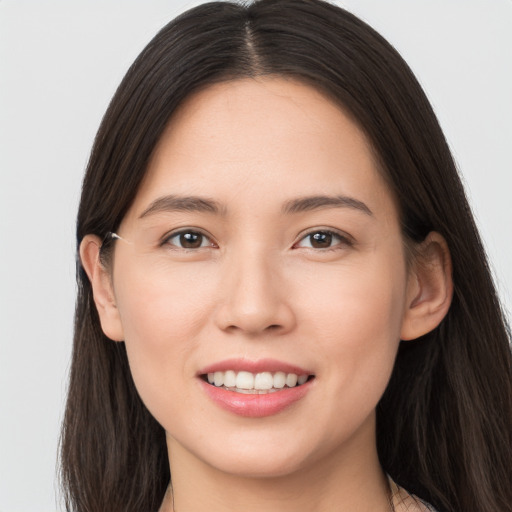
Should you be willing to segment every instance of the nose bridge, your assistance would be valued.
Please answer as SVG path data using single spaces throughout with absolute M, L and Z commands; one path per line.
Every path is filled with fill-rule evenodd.
M 279 256 L 263 248 L 251 244 L 232 252 L 226 260 L 225 277 L 218 317 L 219 325 L 222 329 L 238 330 L 253 334 L 270 330 L 283 332 L 291 328 L 294 323 L 294 315 L 286 296 L 286 288 L 281 277 Z

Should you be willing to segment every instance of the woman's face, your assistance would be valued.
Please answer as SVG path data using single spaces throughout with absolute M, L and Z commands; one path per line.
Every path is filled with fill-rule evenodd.
M 375 448 L 375 408 L 390 377 L 404 321 L 410 288 L 396 205 L 376 165 L 365 136 L 344 112 L 311 87 L 285 79 L 242 80 L 214 85 L 190 97 L 173 118 L 159 142 L 137 197 L 120 227 L 113 261 L 113 291 L 133 377 L 144 403 L 166 431 L 173 465 L 172 454 L 231 473 L 264 476 L 288 474 L 330 457 L 373 457 Z

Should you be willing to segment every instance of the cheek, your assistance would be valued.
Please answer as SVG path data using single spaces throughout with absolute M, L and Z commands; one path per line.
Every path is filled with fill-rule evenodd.
M 146 262 L 141 257 L 142 263 L 138 266 L 132 265 L 129 259 L 117 261 L 114 276 L 116 302 L 118 306 L 127 341 L 136 340 L 146 346 L 162 343 L 167 344 L 170 339 L 180 339 L 186 337 L 192 342 L 201 327 L 204 318 L 211 305 L 211 297 L 217 287 L 217 276 L 208 265 L 187 264 L 172 264 L 163 257 Z
M 209 314 L 211 304 L 205 299 L 210 296 L 214 284 L 203 276 L 186 271 L 163 273 L 155 269 L 154 274 L 150 272 L 139 272 L 133 269 L 128 272 L 118 273 L 124 277 L 115 288 L 117 303 L 123 327 L 126 348 L 131 371 L 137 389 L 144 403 L 159 421 L 157 411 L 166 410 L 172 412 L 176 405 L 176 400 L 171 399 L 171 391 L 179 388 L 185 401 L 187 390 L 178 384 L 194 375 L 191 355 L 195 353 L 199 344 L 199 335 Z M 173 275 L 172 279 L 164 276 Z
M 329 388 L 332 392 L 331 400 L 327 400 L 320 407 L 327 407 L 328 403 L 338 404 L 333 414 L 348 411 L 363 415 L 368 414 L 376 405 L 385 390 L 391 374 L 398 347 L 405 302 L 405 268 L 371 263 L 357 267 L 343 268 L 322 277 L 321 273 L 316 273 L 315 285 L 310 287 L 311 292 L 302 307 L 307 321 L 308 337 L 315 341 L 315 348 L 324 369 L 323 378 L 330 383 Z
M 315 328 L 325 326 L 320 332 L 324 332 L 326 327 L 333 331 L 333 336 L 348 340 L 359 340 L 364 334 L 372 331 L 381 332 L 385 335 L 394 332 L 398 337 L 405 305 L 406 279 L 405 264 L 394 265 L 392 260 L 399 259 L 385 254 L 379 258 L 367 258 L 367 261 L 357 261 L 333 267 L 318 267 L 300 270 L 301 282 L 294 294 L 298 299 L 298 307 L 310 318 L 309 323 L 320 323 Z

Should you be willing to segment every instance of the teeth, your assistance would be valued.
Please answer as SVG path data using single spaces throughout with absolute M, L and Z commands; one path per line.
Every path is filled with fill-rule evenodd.
M 247 390 L 254 389 L 254 376 L 253 374 L 249 372 L 242 371 L 237 373 L 236 379 L 236 383 L 235 387 Z
M 227 387 L 236 387 L 236 374 L 235 372 L 230 370 L 231 371 L 226 371 L 224 375 L 224 385 Z
M 273 387 L 279 389 L 285 388 L 284 387 L 286 383 L 286 374 L 282 372 L 277 372 L 273 377 Z
M 277 372 L 273 374 L 270 372 L 263 372 L 255 374 L 245 371 L 236 372 L 231 370 L 224 372 L 219 371 L 207 374 L 207 379 L 209 383 L 219 387 L 224 387 L 234 391 L 245 393 L 254 394 L 276 391 L 285 387 L 293 387 L 304 384 L 308 379 L 308 374 L 300 375 L 292 373 Z
M 262 373 L 258 373 L 254 378 L 254 389 L 261 390 L 266 390 L 271 389 L 274 385 L 274 378 L 270 372 L 266 372 Z
M 218 386 L 222 386 L 224 382 L 224 376 L 223 372 L 215 372 L 214 375 L 214 385 L 220 387 Z
M 286 384 L 288 387 L 292 387 L 296 386 L 298 378 L 296 374 L 291 373 L 286 376 Z

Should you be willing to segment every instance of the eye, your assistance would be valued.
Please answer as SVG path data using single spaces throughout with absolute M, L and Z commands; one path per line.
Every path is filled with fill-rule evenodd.
M 182 230 L 182 231 L 173 233 L 164 240 L 162 245 L 167 244 L 180 249 L 197 249 L 207 247 L 216 247 L 216 246 L 209 237 L 199 231 L 189 230 Z
M 315 249 L 329 249 L 341 245 L 349 246 L 353 244 L 349 238 L 338 233 L 328 230 L 318 230 L 309 233 L 300 240 L 294 247 L 303 247 Z

